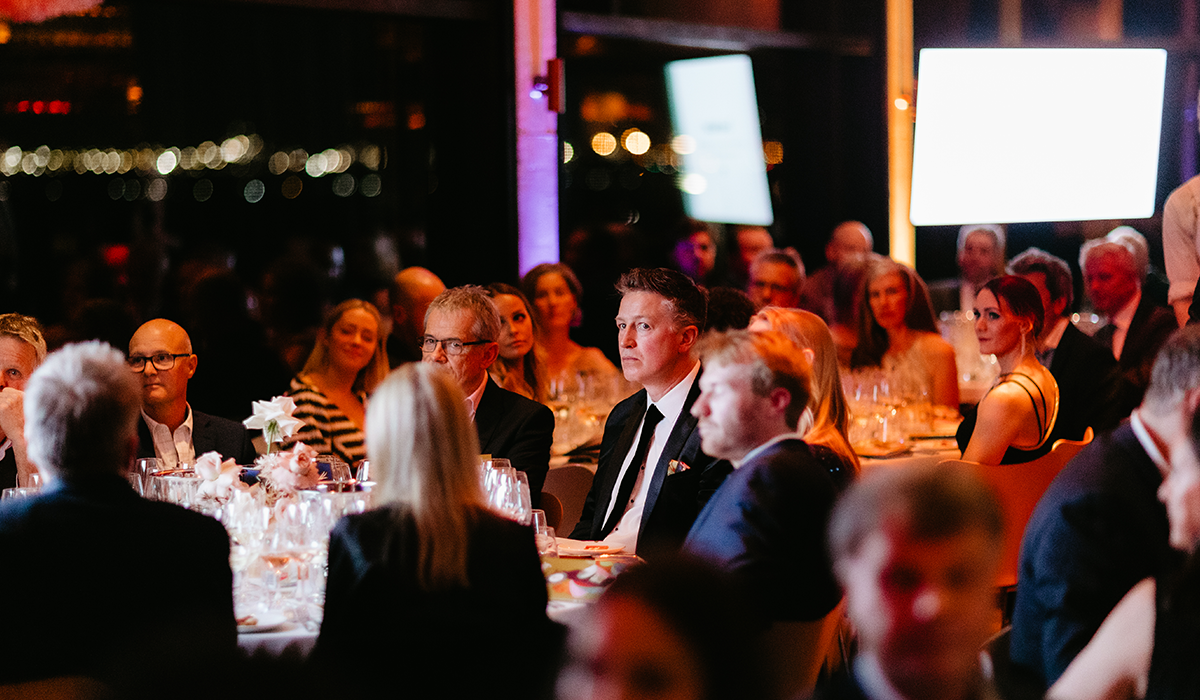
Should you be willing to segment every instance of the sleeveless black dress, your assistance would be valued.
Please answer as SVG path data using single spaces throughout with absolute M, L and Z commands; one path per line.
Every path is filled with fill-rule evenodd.
M 1012 383 L 1024 390 L 1031 400 L 1038 423 L 1038 429 L 1041 440 L 1039 446 L 1031 448 L 1025 448 L 1010 446 L 1004 454 L 1000 464 L 1019 464 L 1032 461 L 1050 452 L 1053 442 L 1047 438 L 1053 423 L 1048 414 L 1049 408 L 1045 396 L 1033 378 L 1024 373 L 1015 372 L 1002 375 L 992 389 L 1004 383 Z M 976 427 L 977 417 L 977 407 L 972 407 L 964 411 L 964 419 L 957 429 L 955 438 L 960 452 L 964 452 Z M 1023 378 L 1028 379 L 1028 386 L 1018 379 Z

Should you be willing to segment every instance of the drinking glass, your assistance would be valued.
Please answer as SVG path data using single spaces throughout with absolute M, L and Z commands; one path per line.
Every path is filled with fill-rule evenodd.
M 3 489 L 0 493 L 0 500 L 31 498 L 36 496 L 40 491 L 40 487 L 13 487 Z
M 535 533 L 535 542 L 540 556 L 557 556 L 558 552 L 555 528 L 546 526 L 544 533 Z
M 364 459 L 359 462 L 355 472 L 355 480 L 360 483 L 372 480 L 371 479 L 370 460 Z

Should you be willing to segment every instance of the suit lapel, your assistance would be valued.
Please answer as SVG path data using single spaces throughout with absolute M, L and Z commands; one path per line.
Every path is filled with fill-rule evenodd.
M 479 405 L 476 409 L 474 422 L 476 427 L 481 451 L 485 454 L 489 451 L 487 447 L 490 443 L 499 421 L 499 413 L 502 409 L 500 402 L 499 388 L 489 376 L 486 381 L 486 387 L 480 400 Z
M 648 403 L 647 392 L 643 389 L 639 393 L 614 447 L 610 467 L 605 471 L 602 486 L 598 494 L 597 505 L 593 514 L 594 532 L 602 531 L 611 500 L 614 494 L 622 466 L 633 446 L 634 437 L 640 425 Z
M 192 414 L 193 418 L 192 439 L 195 456 L 198 457 L 207 452 L 216 450 L 215 437 L 210 429 L 209 418 L 207 415 L 199 413 L 193 410 Z M 234 455 L 222 455 L 222 458 L 232 457 Z
M 660 455 L 648 489 L 642 515 L 641 528 L 645 527 L 648 517 L 652 511 L 663 486 L 671 459 L 678 459 L 697 425 L 698 419 L 691 414 L 691 409 L 700 392 L 698 373 L 690 389 L 680 414 Z

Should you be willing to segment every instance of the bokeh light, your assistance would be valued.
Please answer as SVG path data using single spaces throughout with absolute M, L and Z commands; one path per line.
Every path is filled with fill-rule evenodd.
M 147 198 L 154 202 L 162 201 L 166 197 L 168 190 L 167 179 L 161 178 L 153 178 L 150 182 L 147 188 L 146 193 Z
M 381 178 L 376 174 L 372 173 L 363 178 L 360 189 L 361 193 L 367 197 L 373 197 L 377 196 L 381 193 L 382 187 Z
M 256 203 L 262 200 L 265 194 L 265 185 L 260 179 L 252 179 L 245 185 L 243 194 L 245 199 L 248 203 Z
M 213 194 L 214 188 L 213 183 L 205 177 L 194 184 L 193 189 L 193 197 L 198 202 L 205 202 L 209 200 Z
M 635 155 L 641 155 L 647 152 L 651 146 L 651 142 L 649 136 L 638 129 L 634 128 L 626 131 L 622 136 L 622 144 L 626 150 Z
M 693 137 L 686 135 L 680 135 L 673 138 L 671 142 L 671 147 L 674 152 L 681 155 L 688 155 L 694 153 L 696 148 L 696 142 Z
M 166 150 L 157 158 L 156 165 L 157 172 L 162 175 L 166 175 L 172 172 L 176 167 L 178 162 L 177 157 L 173 150 Z
M 563 164 L 570 163 L 575 154 L 575 150 L 573 146 L 570 142 L 564 141 L 562 150 L 563 152 Z
M 601 156 L 609 156 L 617 149 L 617 140 L 613 135 L 607 132 L 599 132 L 592 137 L 591 146 L 594 152 Z
M 333 180 L 332 190 L 335 195 L 343 198 L 348 197 L 354 194 L 356 187 L 356 183 L 354 177 L 348 174 L 340 174 Z
M 702 175 L 698 173 L 691 173 L 679 176 L 678 181 L 680 189 L 689 194 L 694 195 L 699 195 L 706 191 L 707 187 L 707 179 Z
M 298 175 L 290 175 L 284 181 L 281 186 L 281 194 L 287 199 L 294 199 L 300 195 L 303 189 L 303 181 Z
M 784 149 L 782 143 L 777 141 L 768 141 L 764 143 L 764 159 L 767 164 L 772 165 L 777 165 L 783 162 Z
M 280 175 L 288 170 L 290 163 L 290 159 L 288 154 L 281 151 L 273 154 L 268 161 L 268 166 L 269 172 L 273 175 Z

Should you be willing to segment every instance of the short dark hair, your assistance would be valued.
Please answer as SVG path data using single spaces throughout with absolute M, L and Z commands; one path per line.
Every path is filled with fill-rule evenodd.
M 1044 324 L 1045 310 L 1039 293 L 1033 284 L 1020 276 L 1012 275 L 1004 275 L 992 279 L 983 285 L 980 291 L 985 289 L 991 292 L 998 300 L 1006 303 L 1013 315 L 1032 322 L 1032 337 L 1039 337 Z
M 1009 263 L 1009 271 L 1013 274 L 1022 276 L 1034 273 L 1040 273 L 1044 275 L 1051 300 L 1066 300 L 1061 316 L 1069 316 L 1074 299 L 1074 289 L 1073 276 L 1069 265 L 1063 260 L 1039 248 L 1031 247 L 1013 258 Z
M 699 330 L 705 328 L 707 317 L 707 295 L 704 289 L 697 285 L 692 279 L 681 273 L 667 268 L 635 268 L 623 274 L 617 283 L 616 289 L 623 296 L 632 292 L 649 292 L 657 294 L 665 298 L 671 303 L 675 313 L 675 323 L 681 328 L 688 325 L 694 325 Z
M 755 304 L 744 291 L 728 287 L 716 287 L 708 291 L 707 318 L 707 326 L 704 330 L 722 331 L 726 330 L 745 329 L 756 311 Z
M 915 539 L 930 541 L 951 537 L 973 528 L 980 528 L 996 543 L 998 552 L 1004 535 L 1004 514 L 994 492 L 974 470 L 961 464 L 941 464 L 870 470 L 840 498 L 831 516 L 828 529 L 829 549 L 835 565 L 858 554 L 869 536 L 892 524 L 902 527 Z

